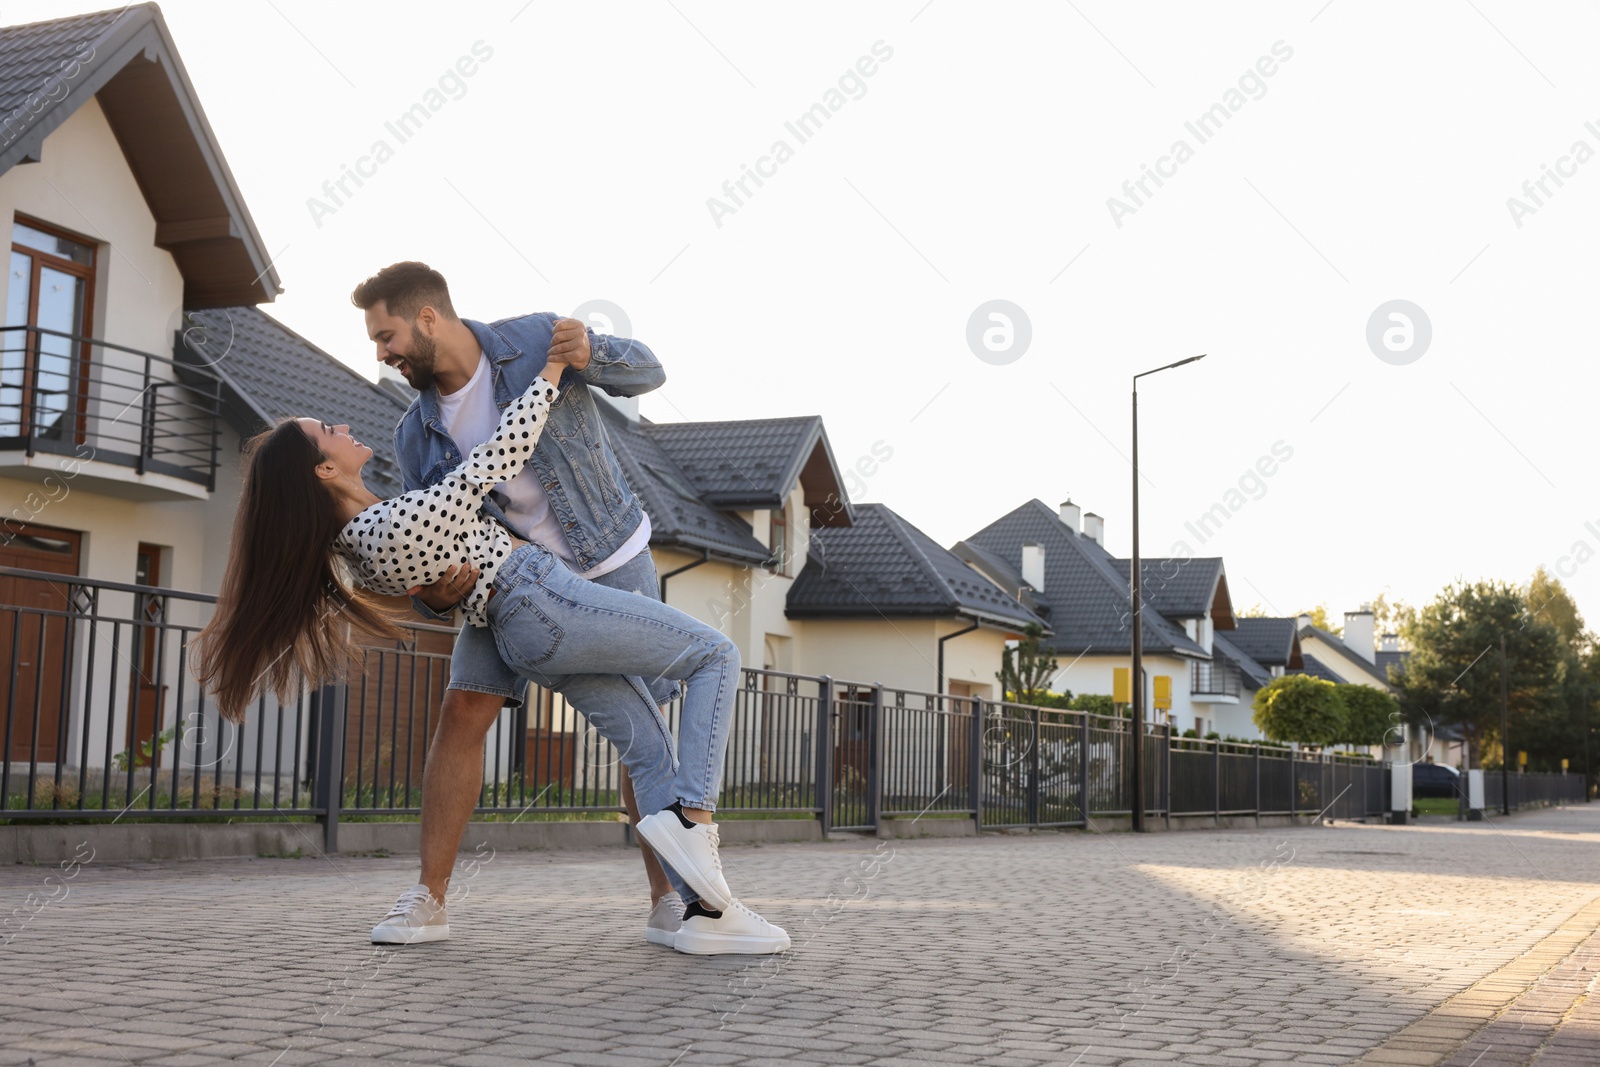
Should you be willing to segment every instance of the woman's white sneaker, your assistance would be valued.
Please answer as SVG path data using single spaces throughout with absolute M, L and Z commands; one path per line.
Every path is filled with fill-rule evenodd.
M 680 929 L 686 906 L 677 892 L 669 892 L 658 901 L 652 910 L 646 928 L 646 938 L 650 943 L 672 947 L 675 942 L 676 933 Z
M 445 905 L 435 902 L 427 887 L 419 884 L 404 892 L 381 922 L 372 929 L 371 942 L 377 944 L 409 944 L 445 940 L 450 935 Z
M 671 866 L 705 901 L 712 910 L 725 910 L 734 899 L 721 871 L 717 825 L 694 823 L 682 815 L 675 805 L 641 819 L 636 829 L 662 861 Z
M 712 911 L 698 900 L 688 905 L 674 944 L 675 950 L 688 954 L 771 954 L 786 951 L 791 945 L 790 936 L 781 928 L 771 923 L 735 899 L 721 913 Z

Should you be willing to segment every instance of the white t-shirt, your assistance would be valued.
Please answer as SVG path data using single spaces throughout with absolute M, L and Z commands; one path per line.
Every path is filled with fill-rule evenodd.
M 548 497 L 536 471 L 530 465 L 491 493 L 515 531 L 542 545 L 570 563 L 575 563 L 575 556 L 549 504 Z M 438 394 L 438 401 L 442 425 L 464 455 L 495 434 L 501 414 L 495 403 L 492 373 L 487 356 L 480 354 L 480 362 L 473 376 L 463 388 L 452 394 Z M 594 577 L 619 568 L 648 546 L 651 530 L 648 516 L 643 514 L 638 528 L 615 553 L 583 574 L 587 577 Z

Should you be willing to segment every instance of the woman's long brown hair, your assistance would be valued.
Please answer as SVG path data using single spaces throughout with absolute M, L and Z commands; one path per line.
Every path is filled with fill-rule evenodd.
M 360 658 L 359 634 L 392 639 L 404 637 L 393 617 L 368 596 L 345 585 L 333 563 L 333 542 L 343 526 L 333 497 L 313 471 L 326 457 L 294 420 L 286 420 L 246 442 L 244 483 L 222 586 L 212 620 L 197 636 L 193 650 L 196 676 L 213 694 L 223 717 L 238 723 L 259 690 L 270 690 L 286 702 L 301 682 L 319 684 L 343 676 Z

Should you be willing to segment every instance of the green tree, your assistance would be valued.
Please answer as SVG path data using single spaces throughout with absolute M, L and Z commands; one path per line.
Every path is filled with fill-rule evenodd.
M 1399 722 L 1399 702 L 1387 692 L 1374 687 L 1358 684 L 1344 684 L 1335 686 L 1346 713 L 1343 730 L 1337 742 L 1355 746 L 1374 746 L 1398 739 L 1398 734 L 1390 738 L 1389 733 Z
M 1392 633 L 1401 634 L 1416 616 L 1416 610 L 1404 601 L 1399 599 L 1390 600 L 1387 589 L 1372 599 L 1371 603 L 1376 629 L 1379 634 Z
M 1412 651 L 1400 684 L 1402 710 L 1408 721 L 1418 724 L 1460 724 L 1467 742 L 1469 767 L 1481 766 L 1485 741 L 1500 741 L 1501 712 L 1500 642 L 1503 635 L 1506 642 L 1508 705 L 1513 748 L 1523 747 L 1518 739 L 1539 723 L 1548 721 L 1561 696 L 1564 645 L 1556 628 L 1531 611 L 1522 591 L 1503 582 L 1452 583 L 1418 613 L 1405 634 Z
M 1014 649 L 1009 647 L 1004 650 L 1001 670 L 996 676 L 1003 692 L 1023 704 L 1037 704 L 1039 700 L 1050 692 L 1048 684 L 1059 668 L 1056 658 L 1042 648 L 1044 632 L 1042 627 L 1034 622 L 1025 627 L 1023 635 Z
M 1253 721 L 1268 739 L 1282 742 L 1289 741 L 1318 746 L 1333 744 L 1341 740 L 1345 729 L 1345 711 L 1336 684 L 1298 673 L 1275 678 L 1256 693 L 1253 703 Z
M 1319 604 L 1312 608 L 1299 613 L 1310 616 L 1312 625 L 1316 627 L 1336 635 L 1342 635 L 1342 624 L 1334 625 L 1329 616 L 1328 610 L 1325 604 Z
M 1574 600 L 1559 580 L 1551 576 L 1541 564 L 1530 581 L 1526 596 L 1530 613 L 1556 629 L 1563 643 L 1580 656 L 1594 648 L 1595 638 L 1588 630 Z
M 1242 610 L 1237 610 L 1234 612 L 1235 618 L 1262 618 L 1268 616 L 1268 611 L 1263 605 L 1258 602 L 1251 606 Z

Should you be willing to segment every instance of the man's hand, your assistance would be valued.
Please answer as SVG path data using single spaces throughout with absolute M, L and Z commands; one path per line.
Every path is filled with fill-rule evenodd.
M 427 586 L 412 587 L 407 593 L 418 598 L 433 611 L 443 613 L 451 611 L 470 594 L 478 579 L 480 570 L 469 563 L 451 566 L 439 580 Z
M 586 368 L 591 358 L 591 350 L 586 328 L 582 322 L 575 319 L 566 318 L 556 320 L 548 353 L 548 362 L 563 364 L 574 370 L 580 371 Z

